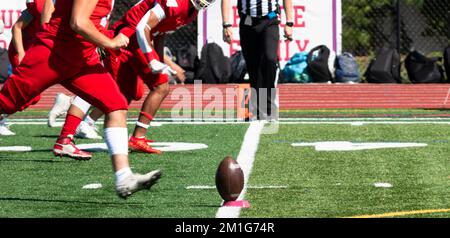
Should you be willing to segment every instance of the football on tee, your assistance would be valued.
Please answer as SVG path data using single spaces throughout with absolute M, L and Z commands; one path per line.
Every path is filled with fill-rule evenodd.
M 216 175 L 216 186 L 218 191 L 220 195 L 224 201 L 235 201 L 239 196 L 244 186 L 244 175 L 242 170 L 238 163 L 231 157 L 227 156 L 221 162 L 217 170 Z

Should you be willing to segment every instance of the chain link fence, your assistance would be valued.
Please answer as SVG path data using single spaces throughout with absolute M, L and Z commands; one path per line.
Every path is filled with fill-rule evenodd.
M 371 58 L 373 58 L 378 50 L 384 46 L 391 47 L 398 49 L 403 59 L 411 50 L 417 50 L 425 55 L 436 56 L 442 56 L 444 48 L 448 46 L 450 42 L 450 1 L 446 0 L 372 0 L 368 1 L 352 0 L 342 0 L 343 51 L 352 53 L 357 59 L 360 66 L 361 72 L 365 72 Z M 403 78 L 407 78 L 403 68 Z
M 166 39 L 166 46 L 170 49 L 173 54 L 176 54 L 177 50 L 184 46 L 191 45 L 197 46 L 197 21 L 195 21 L 183 27 L 184 28 L 179 29 L 172 34 L 168 35 Z M 113 24 L 122 17 L 125 13 L 127 11 L 139 1 L 137 0 L 116 0 L 115 5 L 111 17 L 111 23 Z

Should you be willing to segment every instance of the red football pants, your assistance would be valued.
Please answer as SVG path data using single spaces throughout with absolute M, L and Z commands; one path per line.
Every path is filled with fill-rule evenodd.
M 10 45 L 9 49 L 8 50 L 8 55 L 10 63 L 12 67 L 12 72 L 15 73 L 17 72 L 17 68 L 19 64 L 19 61 L 18 54 L 13 45 Z M 35 104 L 39 102 L 41 98 L 41 95 L 38 95 L 38 96 L 34 98 L 19 109 L 19 111 L 23 111 L 24 110 L 30 106 Z
M 46 46 L 39 42 L 35 44 L 28 50 L 26 55 L 17 69 L 17 73 L 10 76 L 4 85 L 0 92 L 0 106 L 4 113 L 12 114 L 18 111 L 30 101 L 48 88 L 58 83 L 96 107 L 106 114 L 118 110 L 127 110 L 128 106 L 126 99 L 121 93 L 117 85 L 107 71 L 100 63 L 100 59 L 86 58 L 69 54 L 65 56 L 64 52 L 59 52 L 60 54 L 53 52 Z
M 144 88 L 143 84 L 145 83 L 150 90 L 169 81 L 168 75 L 160 73 L 154 75 L 148 65 L 149 64 L 139 47 L 135 36 L 130 39 L 130 45 L 119 55 L 111 54 L 104 60 L 105 66 L 116 81 L 121 91 L 128 99 L 139 101 L 142 97 L 144 92 Z

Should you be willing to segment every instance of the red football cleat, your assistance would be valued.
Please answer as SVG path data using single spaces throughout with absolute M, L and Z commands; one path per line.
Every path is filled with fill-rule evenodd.
M 145 137 L 143 138 L 138 138 L 131 136 L 129 142 L 129 147 L 132 151 L 136 151 L 153 154 L 162 154 L 162 151 L 154 149 L 148 144 L 150 142 Z
M 68 137 L 64 138 L 59 138 L 55 144 L 53 150 L 53 152 L 55 156 L 66 157 L 72 158 L 76 160 L 89 160 L 92 158 L 92 154 L 88 152 L 83 151 L 77 148 L 73 141 L 73 135 L 69 135 Z

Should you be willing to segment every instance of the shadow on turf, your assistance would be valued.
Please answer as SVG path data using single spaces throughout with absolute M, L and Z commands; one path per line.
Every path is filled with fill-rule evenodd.
M 22 159 L 11 159 L 10 156 L 0 156 L 0 162 L 26 162 L 43 163 L 68 163 L 73 161 L 71 160 L 60 159 L 58 158 L 54 159 L 50 158 L 47 160 L 42 160 Z
M 143 205 L 142 203 L 138 203 L 120 202 L 103 202 L 87 201 L 67 200 L 63 200 L 57 199 L 53 200 L 49 199 L 29 198 L 8 197 L 0 197 L 0 201 L 11 201 L 32 202 L 50 202 L 57 203 L 78 204 L 85 204 L 106 205 L 128 205 L 126 206 L 133 205 L 139 205 L 139 206 Z M 157 207 L 155 206 L 150 206 L 153 207 Z M 147 204 L 146 207 L 148 207 Z
M 59 137 L 59 135 L 35 135 L 31 137 L 38 138 L 49 138 L 58 139 Z

